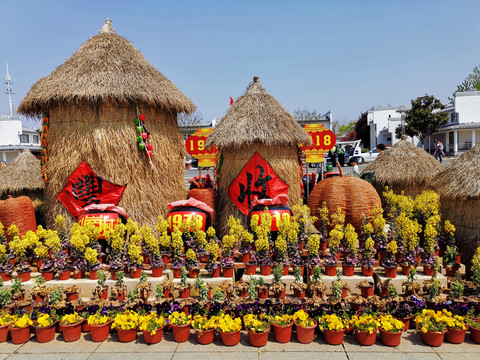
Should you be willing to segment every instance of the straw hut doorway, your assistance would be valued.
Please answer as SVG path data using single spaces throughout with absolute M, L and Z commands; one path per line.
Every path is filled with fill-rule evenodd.
M 288 197 L 290 206 L 297 203 L 302 197 L 300 182 L 302 173 L 298 158 L 298 144 L 311 144 L 311 138 L 300 126 L 289 112 L 272 96 L 268 94 L 259 81 L 258 77 L 254 77 L 244 94 L 234 102 L 227 113 L 208 137 L 206 146 L 215 145 L 221 154 L 222 164 L 217 176 L 218 194 L 216 217 L 217 227 L 220 233 L 224 234 L 226 230 L 226 220 L 231 215 L 242 220 L 242 224 L 246 225 L 246 216 L 240 212 L 230 199 L 228 193 L 229 187 L 255 152 L 259 153 L 270 165 L 277 174 L 289 187 Z
M 130 216 L 141 224 L 155 225 L 158 214 L 166 215 L 166 203 L 185 198 L 183 159 L 184 153 L 184 143 L 177 124 L 177 112 L 193 112 L 195 105 L 170 81 L 152 66 L 132 44 L 113 30 L 111 22 L 108 18 L 97 36 L 91 37 L 63 64 L 50 74 L 34 84 L 19 106 L 18 112 L 31 117 L 38 117 L 48 112 L 50 122 L 48 134 L 48 180 L 46 187 L 47 220 L 50 226 L 58 213 L 70 218 L 66 210 L 56 197 L 63 188 L 68 178 L 82 160 L 88 162 L 99 176 L 114 183 L 128 186 L 119 205 L 124 207 Z M 137 115 L 137 109 L 146 116 L 145 124 L 148 128 L 153 149 L 152 167 L 144 152 L 139 149 L 136 142 L 137 135 L 134 120 Z
M 480 242 L 480 147 L 478 144 L 462 155 L 448 166 L 445 171 L 438 175 L 432 185 L 432 188 L 437 192 L 440 197 L 441 211 L 444 220 L 449 220 L 456 227 L 455 237 L 459 250 L 462 254 L 462 262 L 470 269 L 472 257 Z
M 386 150 L 374 161 L 363 170 L 362 174 L 362 178 L 372 176 L 372 184 L 376 189 L 381 198 L 386 186 L 393 190 L 394 193 L 399 194 L 403 191 L 405 195 L 414 197 L 429 187 L 435 178 L 445 167 L 438 162 L 434 157 L 421 148 L 415 146 L 404 138 L 391 148 Z

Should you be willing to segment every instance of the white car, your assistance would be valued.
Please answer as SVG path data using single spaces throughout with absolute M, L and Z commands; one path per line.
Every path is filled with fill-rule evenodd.
M 361 153 L 361 159 L 359 159 L 359 164 L 363 163 L 364 162 L 372 162 L 376 159 L 379 154 L 378 150 L 377 149 L 373 149 L 369 151 L 364 153 Z

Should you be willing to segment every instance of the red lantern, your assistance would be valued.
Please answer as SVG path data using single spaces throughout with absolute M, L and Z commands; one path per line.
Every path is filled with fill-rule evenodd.
M 140 114 L 139 117 L 139 118 L 141 121 L 145 121 L 145 115 L 144 114 Z
M 153 147 L 152 144 L 148 143 L 146 146 L 147 150 L 152 151 Z
M 93 224 L 100 229 L 100 234 L 99 239 L 105 239 L 104 233 L 106 229 L 110 230 L 114 229 L 116 224 L 119 217 L 118 213 L 112 212 L 105 212 L 101 213 L 86 213 L 79 215 L 78 220 L 79 225 Z
M 268 212 L 272 217 L 271 227 L 271 231 L 278 231 L 278 227 L 281 221 L 286 220 L 290 221 L 292 213 L 289 207 L 281 204 L 275 205 L 269 205 L 267 206 L 265 205 L 258 204 L 253 207 L 248 216 L 251 224 L 252 215 L 258 215 L 258 221 L 257 225 L 261 225 L 261 214 L 265 212 L 265 208 L 268 208 Z
M 142 139 L 145 140 L 148 138 L 148 134 L 145 132 L 143 132 L 142 135 Z
M 186 140 L 185 144 L 187 152 L 193 157 L 198 159 L 198 167 L 209 167 L 214 166 L 217 149 L 214 145 L 211 149 L 206 149 L 205 145 L 208 135 L 213 129 L 211 128 L 202 128 L 204 129 L 199 129 Z
M 192 221 L 196 218 L 200 218 L 202 222 L 201 230 L 204 231 L 211 225 L 211 218 L 209 213 L 198 208 L 190 206 L 185 207 L 174 207 L 167 215 L 166 219 L 169 225 L 168 232 L 172 232 L 174 227 L 179 227 L 183 221 L 188 220 Z
M 304 146 L 300 147 L 306 156 L 306 163 L 316 163 L 324 161 L 324 154 L 326 153 L 334 147 L 336 142 L 336 137 L 334 133 L 330 130 L 324 127 L 323 124 L 306 124 L 304 130 L 308 132 L 312 139 L 312 145 L 308 147 Z
M 152 155 L 152 151 L 148 150 L 146 152 L 148 158 L 149 156 L 149 159 Z

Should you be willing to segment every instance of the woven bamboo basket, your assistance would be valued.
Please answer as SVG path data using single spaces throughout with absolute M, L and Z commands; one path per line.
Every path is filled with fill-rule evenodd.
M 195 189 L 191 189 L 188 193 L 187 198 L 193 198 L 200 201 L 204 202 L 214 210 L 216 209 L 216 193 L 215 189 L 211 188 L 193 188 Z M 215 219 L 212 219 L 212 223 L 213 221 Z
M 29 231 L 36 231 L 36 226 L 35 213 L 32 201 L 28 196 L 22 196 L 15 198 L 9 196 L 8 199 L 0 201 L 0 221 L 4 226 L 5 232 L 12 223 L 16 225 L 19 229 L 19 235 L 25 235 Z

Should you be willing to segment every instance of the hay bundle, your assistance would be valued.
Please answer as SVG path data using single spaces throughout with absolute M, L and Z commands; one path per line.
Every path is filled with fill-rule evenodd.
M 99 176 L 121 185 L 127 184 L 127 188 L 119 205 L 125 208 L 128 214 L 139 223 L 153 225 L 158 215 L 167 213 L 166 203 L 185 198 L 183 171 L 184 144 L 176 120 L 176 112 L 192 112 L 195 105 L 167 79 L 147 62 L 141 53 L 128 41 L 114 32 L 108 19 L 99 34 L 89 39 L 62 65 L 49 75 L 36 83 L 20 104 L 19 112 L 29 116 L 39 116 L 43 113 L 49 113 L 50 123 L 48 138 L 48 182 L 46 186 L 46 199 L 48 207 L 48 218 L 50 225 L 58 212 L 66 215 L 66 211 L 56 198 L 70 175 L 82 160 L 88 162 Z M 153 148 L 152 167 L 148 162 L 144 152 L 138 150 L 134 121 L 137 106 L 145 116 Z
M 381 207 L 380 197 L 374 187 L 366 181 L 356 177 L 350 176 L 343 176 L 343 171 L 341 176 L 330 177 L 320 182 L 315 186 L 310 195 L 308 201 L 308 205 L 313 216 L 319 216 L 319 210 L 325 201 L 329 212 L 329 217 L 340 208 L 345 215 L 345 224 L 351 223 L 359 234 L 362 229 L 362 214 L 369 218 L 372 210 L 377 203 Z M 319 229 L 321 224 L 320 220 L 314 225 Z
M 480 146 L 476 145 L 467 152 L 463 154 L 440 174 L 436 178 L 432 184 L 432 188 L 439 194 L 441 207 L 442 216 L 445 220 L 449 219 L 456 228 L 456 240 L 462 254 L 462 260 L 469 269 L 471 259 L 476 248 L 480 242 Z
M 256 76 L 249 86 L 244 95 L 238 98 L 207 139 L 207 146 L 215 145 L 221 153 L 223 160 L 221 169 L 217 176 L 218 186 L 217 221 L 219 232 L 224 233 L 226 225 L 226 219 L 231 215 L 241 219 L 246 225 L 246 216 L 240 212 L 229 198 L 228 193 L 229 187 L 255 152 L 259 153 L 271 166 L 277 174 L 289 187 L 289 203 L 294 205 L 301 197 L 301 170 L 299 166 L 297 152 L 299 143 L 307 145 L 311 144 L 310 136 L 305 132 L 295 120 L 280 104 L 276 99 L 267 93 Z
M 374 176 L 372 184 L 381 196 L 386 186 L 398 194 L 404 191 L 405 195 L 414 196 L 418 195 L 430 185 L 438 173 L 445 169 L 435 158 L 424 150 L 415 146 L 406 140 L 401 140 L 391 148 L 379 155 L 376 160 L 369 165 L 363 170 L 362 175 L 369 172 L 374 172 Z

